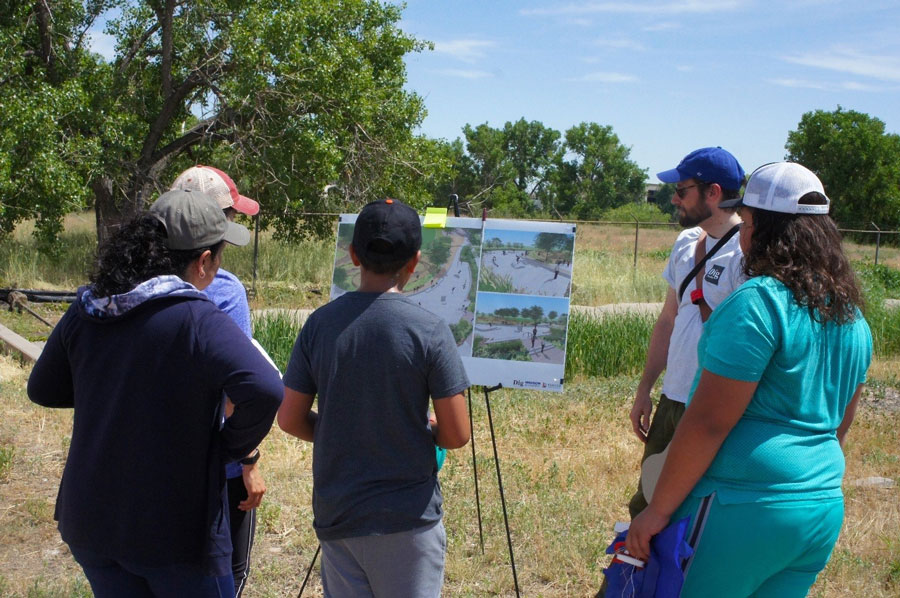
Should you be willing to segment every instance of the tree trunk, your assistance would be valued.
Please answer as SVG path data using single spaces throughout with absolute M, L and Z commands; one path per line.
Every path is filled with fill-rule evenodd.
M 102 177 L 93 184 L 93 189 L 95 197 L 95 209 L 98 244 L 102 244 L 124 224 L 140 211 L 140 202 L 121 197 L 117 198 L 114 193 L 112 180 L 107 177 Z

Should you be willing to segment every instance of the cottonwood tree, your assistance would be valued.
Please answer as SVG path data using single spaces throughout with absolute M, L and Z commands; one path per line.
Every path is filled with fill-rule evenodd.
M 789 132 L 785 148 L 789 151 L 785 159 L 801 163 L 819 176 L 829 197 L 833 200 L 832 215 L 843 227 L 868 226 L 871 221 L 883 229 L 900 227 L 900 135 L 885 132 L 885 124 L 876 117 L 839 107 L 834 111 L 817 110 L 803 114 L 795 131 Z
M 96 137 L 82 132 L 96 130 L 99 119 L 91 104 L 96 88 L 103 85 L 105 75 L 103 63 L 86 49 L 87 33 L 106 6 L 104 2 L 44 2 L 9 0 L 0 4 L 0 234 L 8 234 L 22 219 L 35 218 L 35 234 L 44 249 L 52 250 L 65 214 L 85 207 L 92 199 L 89 182 L 98 165 L 100 146 Z
M 56 219 L 70 207 L 92 202 L 101 238 L 167 188 L 178 171 L 194 163 L 212 163 L 232 174 L 244 192 L 261 201 L 263 222 L 273 222 L 279 235 L 290 238 L 331 229 L 331 218 L 304 218 L 302 212 L 353 211 L 366 201 L 386 195 L 415 195 L 432 169 L 446 166 L 446 162 L 428 141 L 411 134 L 424 115 L 421 98 L 404 90 L 404 56 L 427 46 L 398 29 L 402 7 L 370 0 L 134 0 L 39 1 L 14 3 L 2 16 L 4 87 L 22 91 L 12 115 L 2 117 L 19 133 L 4 134 L 3 146 L 16 148 L 12 162 L 0 165 L 0 186 L 17 187 L 8 174 L 16 168 L 47 170 L 42 191 L 18 199 L 16 205 L 28 204 L 46 220 Z M 107 62 L 86 51 L 86 33 L 100 15 L 116 14 L 105 31 L 115 39 L 115 56 Z M 37 150 L 29 149 L 28 129 L 32 129 Z M 80 189 L 63 196 L 56 192 L 62 187 Z M 51 104 L 38 110 L 48 95 Z M 50 234 L 54 226 L 42 224 Z
M 603 210 L 643 200 L 646 172 L 630 159 L 630 149 L 622 144 L 610 126 L 602 126 L 596 123 L 582 123 L 566 130 L 564 144 L 565 156 L 571 158 L 560 157 L 557 166 L 557 185 L 559 190 L 555 208 L 576 218 L 597 218 Z

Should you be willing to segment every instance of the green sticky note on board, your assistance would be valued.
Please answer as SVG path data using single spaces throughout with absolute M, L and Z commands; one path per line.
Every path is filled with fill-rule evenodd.
M 428 228 L 445 228 L 447 217 L 447 212 L 446 208 L 436 207 L 430 207 L 426 209 L 423 227 Z

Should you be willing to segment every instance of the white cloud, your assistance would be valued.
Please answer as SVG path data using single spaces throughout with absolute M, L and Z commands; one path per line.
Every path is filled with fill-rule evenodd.
M 769 83 L 783 87 L 794 88 L 801 88 L 822 90 L 826 90 L 827 86 L 820 82 L 799 79 L 785 78 L 779 78 L 777 79 L 772 79 L 768 80 Z
M 583 27 L 589 27 L 593 25 L 593 21 L 589 19 L 585 18 L 575 17 L 563 19 L 562 23 L 564 24 Z
M 877 92 L 884 91 L 884 88 L 880 87 L 852 81 L 847 81 L 835 84 L 826 82 L 788 78 L 768 79 L 769 83 L 783 87 L 809 89 L 824 91 L 848 91 Z
M 486 71 L 459 69 L 440 69 L 432 71 L 434 72 L 449 77 L 468 79 L 473 80 L 478 79 L 491 78 L 495 76 L 491 73 Z
M 676 70 L 680 72 L 692 72 L 694 71 L 694 67 L 689 65 L 678 65 L 680 66 L 676 66 Z
M 645 50 L 645 47 L 641 44 L 635 41 L 624 38 L 614 38 L 612 39 L 599 39 L 594 41 L 593 45 L 601 47 L 616 49 L 622 49 L 640 51 Z
M 496 47 L 497 43 L 489 40 L 469 39 L 459 39 L 440 42 L 435 42 L 434 47 L 434 52 L 446 54 L 464 62 L 471 63 L 476 62 L 486 56 L 486 50 Z
M 642 27 L 642 30 L 646 32 L 655 32 L 676 30 L 681 28 L 681 24 L 674 22 L 661 22 Z
M 822 53 L 810 53 L 793 56 L 783 56 L 784 60 L 791 63 L 861 76 L 869 77 L 885 81 L 895 81 L 900 82 L 900 57 L 893 55 L 882 55 L 866 54 L 850 48 L 836 48 Z
M 570 4 L 545 8 L 523 9 L 519 13 L 526 16 L 550 16 L 583 15 L 609 13 L 630 14 L 687 14 L 710 13 L 732 11 L 747 3 L 743 0 L 671 0 L 662 2 L 641 3 L 635 2 L 592 2 L 577 4 Z
M 611 72 L 592 72 L 579 77 L 567 79 L 571 82 L 588 82 L 611 83 L 628 83 L 637 82 L 638 80 L 636 76 L 621 73 Z
M 100 55 L 107 61 L 111 61 L 115 56 L 115 46 L 116 38 L 100 31 L 93 30 L 88 33 L 88 46 L 91 51 Z
M 841 83 L 841 87 L 846 90 L 856 91 L 871 92 L 877 92 L 884 91 L 884 88 L 876 86 L 857 82 L 850 81 Z

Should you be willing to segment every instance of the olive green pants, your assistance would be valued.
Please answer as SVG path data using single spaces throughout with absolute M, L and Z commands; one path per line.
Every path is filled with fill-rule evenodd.
M 663 393 L 660 397 L 655 413 L 652 418 L 641 462 L 642 464 L 649 456 L 663 452 L 669 444 L 674 434 L 676 428 L 685 410 L 685 404 L 669 399 Z M 648 504 L 644 496 L 642 486 L 639 479 L 637 490 L 628 505 L 630 515 L 633 520 Z

